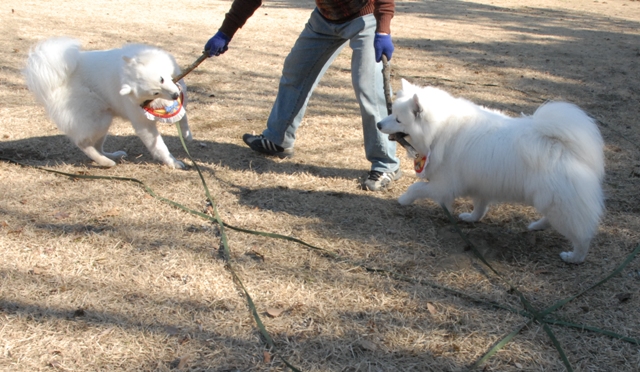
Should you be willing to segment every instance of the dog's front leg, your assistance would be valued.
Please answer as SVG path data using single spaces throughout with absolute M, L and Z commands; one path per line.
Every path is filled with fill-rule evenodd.
M 429 194 L 428 191 L 428 183 L 420 181 L 413 184 L 407 189 L 407 191 L 398 198 L 398 202 L 402 205 L 409 205 L 418 199 L 427 198 Z
M 453 210 L 454 195 L 446 190 L 449 189 L 445 186 L 444 190 L 433 182 L 426 182 L 420 181 L 411 185 L 404 194 L 403 194 L 398 198 L 398 202 L 402 205 L 409 205 L 419 199 L 430 199 L 442 205 L 452 212 Z
M 193 139 L 192 133 L 189 126 L 188 121 L 186 113 L 185 115 L 179 122 L 180 129 L 182 133 L 183 138 L 187 141 L 192 141 Z
M 404 194 L 403 194 L 398 198 L 398 202 L 402 205 L 410 205 L 415 201 L 419 199 L 425 199 L 427 198 L 434 199 L 431 190 L 432 188 L 430 184 L 431 183 L 419 181 L 411 185 Z
M 192 141 L 193 137 L 189 126 L 187 113 L 185 112 L 184 116 L 179 122 L 180 129 L 182 133 L 183 138 L 187 141 Z M 181 88 L 184 93 L 183 98 L 183 105 L 185 110 L 187 109 L 188 101 L 187 89 L 186 85 L 182 79 L 178 83 L 181 87 Z
M 140 138 L 154 158 L 161 161 L 168 166 L 175 169 L 184 169 L 186 168 L 184 163 L 174 158 L 172 154 L 170 153 L 159 132 L 154 122 L 149 121 L 145 122 L 132 122 L 137 135 Z

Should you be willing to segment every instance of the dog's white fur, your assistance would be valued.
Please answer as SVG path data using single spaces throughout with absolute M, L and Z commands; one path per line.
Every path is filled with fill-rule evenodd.
M 595 121 L 575 105 L 562 102 L 549 102 L 539 107 L 533 115 L 514 118 L 479 106 L 433 87 L 418 87 L 402 80 L 402 89 L 393 105 L 392 114 L 378 123 L 378 129 L 387 134 L 402 132 L 408 134 L 408 140 L 420 154 L 430 154 L 425 177 L 430 181 L 413 183 L 399 199 L 400 204 L 407 205 L 420 198 L 429 198 L 443 205 L 451 211 L 455 198 L 465 196 L 473 199 L 473 212 L 459 214 L 460 219 L 470 222 L 478 221 L 485 215 L 491 202 L 518 202 L 533 206 L 544 216 L 529 225 L 530 231 L 553 227 L 573 243 L 573 252 L 561 252 L 561 258 L 566 262 L 579 263 L 584 261 L 604 210 L 603 194 L 601 185 L 604 173 L 603 140 Z
M 153 100 L 152 106 L 159 107 L 178 97 L 179 87 L 172 82 L 172 77 L 180 73 L 180 69 L 172 56 L 163 50 L 151 46 L 136 44 L 126 45 L 120 49 L 97 51 L 80 51 L 80 41 L 64 37 L 48 39 L 38 44 L 30 51 L 26 67 L 23 72 L 29 89 L 46 109 L 48 114 L 60 130 L 68 136 L 84 153 L 101 166 L 110 167 L 115 165 L 114 161 L 127 155 L 125 151 L 103 152 L 103 144 L 115 116 L 131 121 L 136 133 L 154 157 L 170 167 L 183 169 L 185 165 L 171 155 L 156 126 L 156 122 L 146 118 L 141 107 L 144 101 Z M 192 136 L 186 114 L 179 122 L 184 138 L 191 140 Z M 180 83 L 184 96 L 184 105 L 186 105 L 186 87 L 181 79 Z

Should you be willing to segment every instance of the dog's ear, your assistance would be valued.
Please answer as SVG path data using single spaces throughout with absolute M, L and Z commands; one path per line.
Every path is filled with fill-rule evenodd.
M 412 110 L 415 117 L 418 117 L 423 111 L 423 107 L 417 94 L 414 94 L 412 100 Z
M 401 86 L 402 90 L 406 92 L 407 91 L 411 89 L 412 85 L 412 84 L 408 82 L 408 81 L 403 78 L 401 80 Z
M 119 93 L 120 95 L 124 96 L 129 94 L 133 91 L 132 90 L 131 86 L 127 84 L 123 84 Z

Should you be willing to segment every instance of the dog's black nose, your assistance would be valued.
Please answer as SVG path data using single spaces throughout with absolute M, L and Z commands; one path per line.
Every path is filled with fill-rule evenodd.
M 179 97 L 179 93 L 173 93 L 175 94 L 171 94 L 173 95 L 171 96 L 173 100 L 177 100 Z
M 382 129 L 381 122 L 379 122 L 376 124 L 378 129 L 381 130 Z

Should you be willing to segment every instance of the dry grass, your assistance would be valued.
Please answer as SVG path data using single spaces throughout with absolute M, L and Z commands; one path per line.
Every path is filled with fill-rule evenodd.
M 409 162 L 402 163 L 406 175 L 390 193 L 368 193 L 357 188 L 366 170 L 357 105 L 350 86 L 348 49 L 340 56 L 313 95 L 291 160 L 279 160 L 258 156 L 241 144 L 242 133 L 262 130 L 276 91 L 282 62 L 313 7 L 313 1 L 268 1 L 236 36 L 227 54 L 204 63 L 186 78 L 191 100 L 189 113 L 196 141 L 189 145 L 206 178 L 223 220 L 234 226 L 292 236 L 340 254 L 349 261 L 335 261 L 296 243 L 228 231 L 233 266 L 248 290 L 280 353 L 303 371 L 464 371 L 495 342 L 528 319 L 477 303 L 429 285 L 404 282 L 363 270 L 355 264 L 381 268 L 519 308 L 518 298 L 467 252 L 440 209 L 428 200 L 403 208 L 395 200 L 414 180 Z M 282 360 L 265 358 L 265 347 L 242 293 L 221 258 L 219 230 L 210 223 L 150 198 L 139 186 L 128 182 L 73 180 L 27 167 L 0 162 L 0 369 L 16 371 L 55 370 L 140 370 L 283 371 Z M 537 306 L 542 309 L 587 287 L 613 270 L 639 242 L 640 133 L 637 124 L 640 89 L 640 2 L 617 0 L 601 2 L 539 0 L 533 1 L 473 1 L 399 1 L 392 27 L 397 50 L 393 57 L 394 87 L 402 76 L 416 83 L 437 85 L 482 104 L 514 114 L 530 113 L 545 99 L 565 99 L 576 103 L 601 120 L 607 147 L 607 214 L 584 265 L 565 265 L 557 255 L 569 244 L 555 232 L 526 233 L 526 224 L 536 216 L 532 209 L 514 205 L 495 207 L 482 223 L 463 226 L 491 262 Z M 230 6 L 230 1 L 182 1 L 173 8 L 159 7 L 157 2 L 112 0 L 43 2 L 7 0 L 0 9 L 0 155 L 65 172 L 138 178 L 163 196 L 200 211 L 205 208 L 205 196 L 195 170 L 173 171 L 153 161 L 127 123 L 118 122 L 106 147 L 126 150 L 130 157 L 113 169 L 98 169 L 54 127 L 26 89 L 20 74 L 29 47 L 42 38 L 60 34 L 79 38 L 88 49 L 115 48 L 128 41 L 154 43 L 172 52 L 183 67 L 194 61 Z M 635 260 L 618 276 L 557 312 L 561 318 L 610 330 L 625 336 L 640 338 L 640 260 Z M 574 368 L 580 371 L 639 371 L 639 347 L 598 334 L 553 326 Z M 485 371 L 557 371 L 565 368 L 539 324 L 527 328 L 487 363 Z M 162 127 L 166 142 L 176 157 L 186 158 L 173 127 Z M 457 211 L 471 208 L 467 200 L 458 201 Z M 284 311 L 276 318 L 266 315 L 270 308 Z M 621 302 L 616 295 L 630 293 L 630 298 Z

